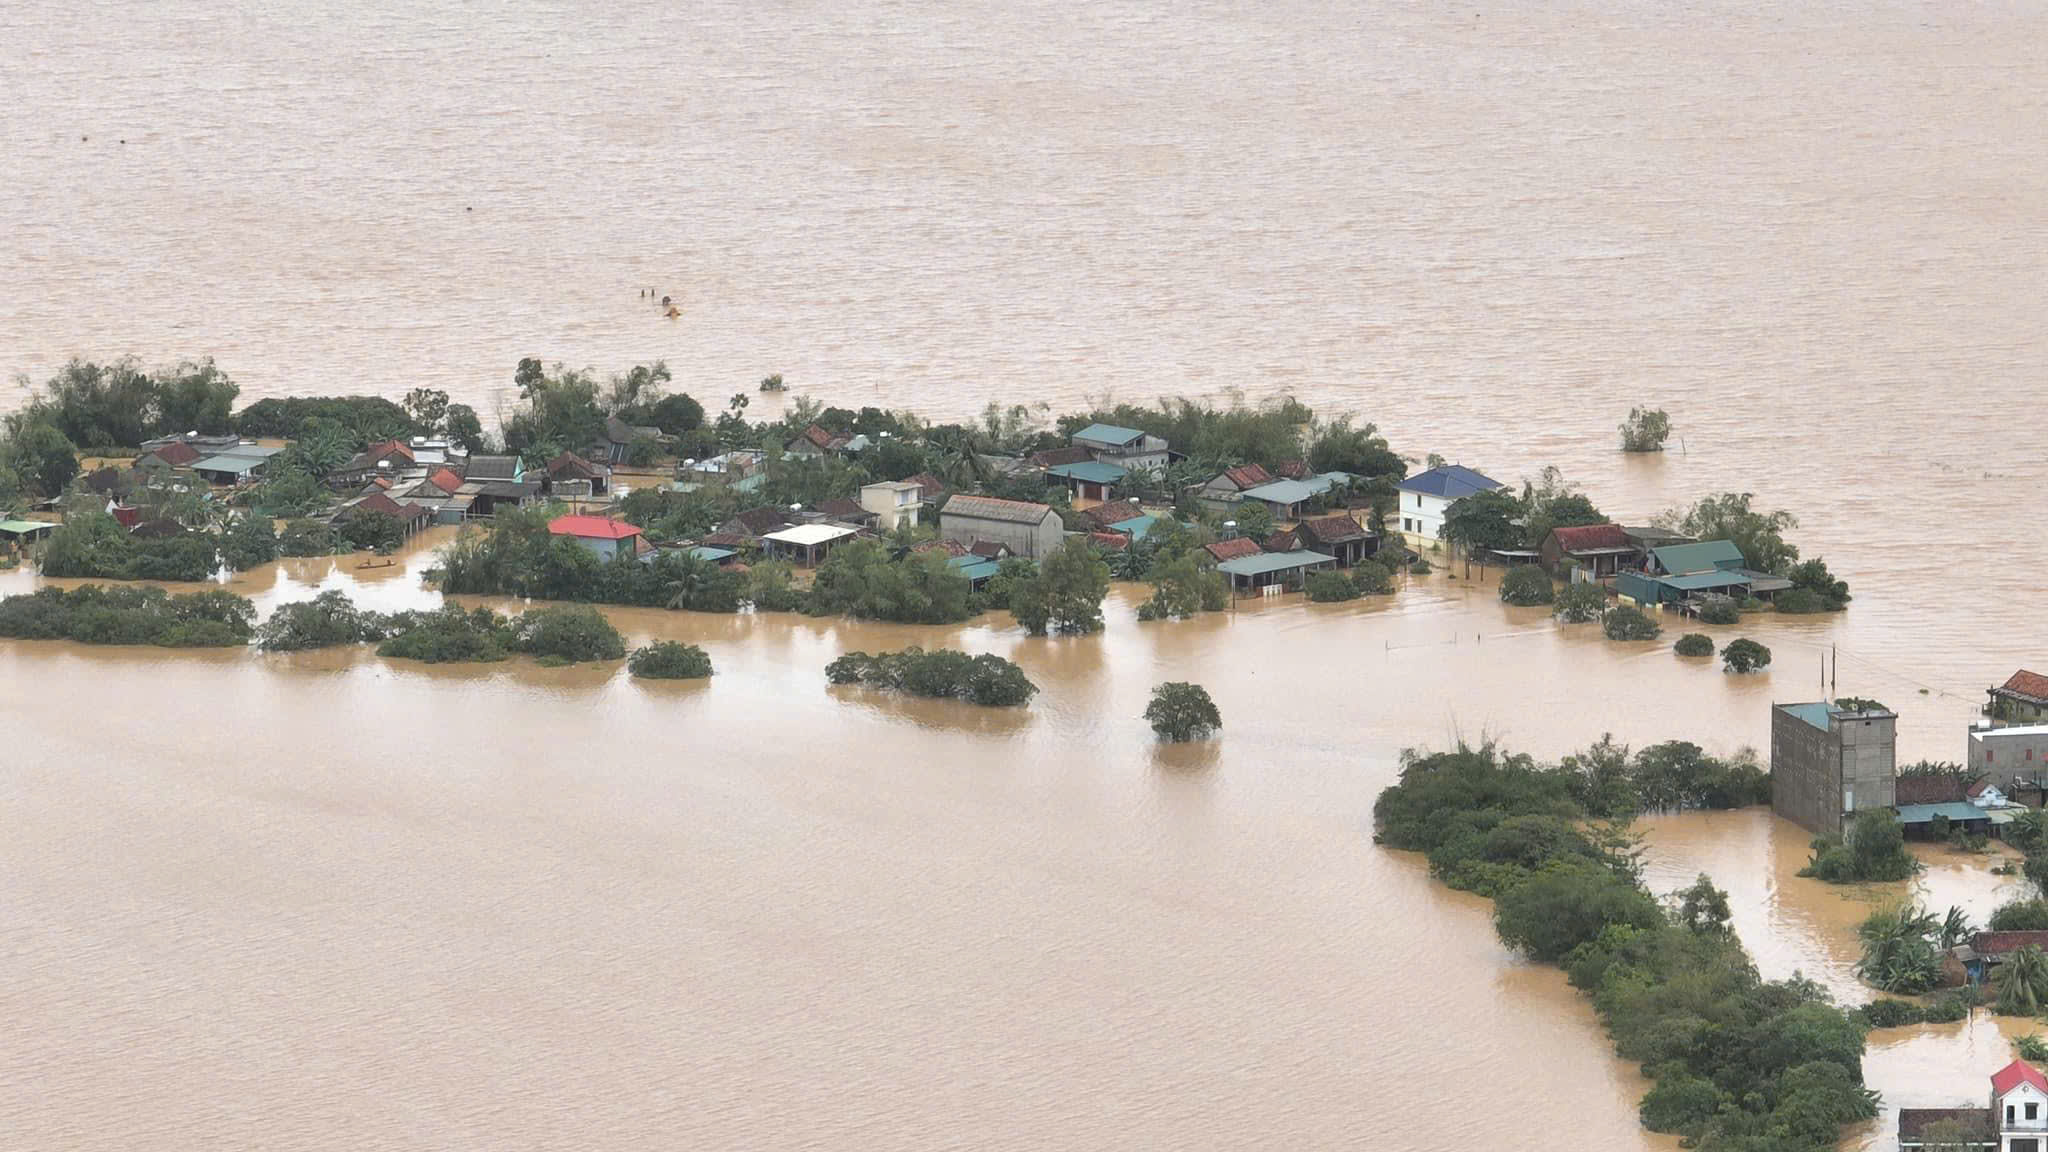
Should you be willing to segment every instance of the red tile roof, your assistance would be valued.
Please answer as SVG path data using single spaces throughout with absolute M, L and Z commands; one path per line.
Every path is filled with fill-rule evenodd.
M 1070 446 L 1045 450 L 1033 454 L 1028 458 L 1033 465 L 1042 469 L 1063 465 L 1090 462 L 1095 458 L 1088 449 L 1076 446 Z
M 1240 490 L 1251 488 L 1272 482 L 1274 478 L 1263 466 L 1253 463 L 1226 469 L 1225 476 Z
M 2048 703 L 2048 677 L 2029 671 L 2021 670 L 2014 673 L 2001 687 L 2002 691 Z
M 1611 523 L 1560 527 L 1552 529 L 1561 549 L 1566 552 L 1610 548 L 1626 548 L 1630 546 L 1626 533 L 1621 526 Z
M 415 461 L 414 455 L 410 447 L 401 441 L 391 440 L 370 445 L 365 454 L 372 462 L 389 457 L 398 456 L 409 462 Z
M 1329 516 L 1303 521 L 1296 526 L 1297 533 L 1317 543 L 1328 544 L 1367 538 L 1368 532 L 1349 516 Z
M 1974 799 L 1982 795 L 1985 790 L 1991 786 L 1989 779 L 1978 779 L 1970 784 L 1965 793 L 1969 798 Z
M 1261 550 L 1257 542 L 1247 537 L 1239 537 L 1215 542 L 1204 546 L 1210 555 L 1219 562 L 1258 554 Z
M 809 442 L 821 450 L 828 451 L 847 443 L 847 438 L 835 436 L 818 425 L 812 424 L 801 433 L 798 438 Z
M 181 441 L 173 441 L 159 446 L 152 451 L 154 455 L 174 467 L 186 466 L 201 458 L 201 454 L 190 445 Z
M 556 479 L 567 477 L 595 480 L 602 476 L 602 472 L 582 457 L 572 452 L 564 451 L 548 462 L 546 469 L 549 476 Z
M 922 472 L 906 478 L 905 482 L 917 484 L 920 489 L 922 499 L 929 502 L 945 494 L 946 488 L 942 480 L 928 472 Z
M 1992 1076 L 1993 1093 L 1995 1097 L 2002 1097 L 2023 1083 L 2031 1085 L 2044 1094 L 2048 1094 L 2048 1079 L 2038 1070 L 2021 1060 L 2015 1060 Z
M 1099 547 L 1109 551 L 1124 551 L 1130 546 L 1130 537 L 1120 533 L 1108 532 L 1091 532 L 1089 536 L 1090 541 Z
M 1300 548 L 1300 541 L 1294 529 L 1285 529 L 1271 533 L 1263 543 L 1264 550 L 1272 552 L 1283 552 L 1296 550 Z
M 2031 946 L 2048 950 L 2048 931 L 2034 930 L 2014 931 L 1984 931 L 1975 933 L 1971 940 L 1971 948 L 1981 955 L 2003 955 L 2017 950 L 2022 947 Z
M 1305 461 L 1296 459 L 1277 463 L 1273 470 L 1279 477 L 1288 479 L 1303 480 L 1309 479 L 1312 475 L 1311 470 Z
M 934 551 L 943 552 L 951 557 L 958 557 L 968 555 L 969 551 L 967 546 L 957 541 L 949 540 L 932 540 L 915 545 L 911 550 L 915 552 L 925 552 Z
M 427 514 L 427 510 L 416 505 L 399 503 L 383 492 L 379 491 L 371 494 L 352 507 L 357 512 L 365 511 L 378 513 L 406 521 L 416 520 Z
M 1118 500 L 1096 505 L 1086 510 L 1084 514 L 1095 524 L 1106 527 L 1140 518 L 1146 514 L 1140 507 L 1125 500 Z
M 430 474 L 427 479 L 428 483 L 446 493 L 452 494 L 461 487 L 464 480 L 451 469 L 443 467 Z
M 606 539 L 617 540 L 638 536 L 641 531 L 637 526 L 600 516 L 584 515 L 564 515 L 549 521 L 550 534 L 589 539 Z

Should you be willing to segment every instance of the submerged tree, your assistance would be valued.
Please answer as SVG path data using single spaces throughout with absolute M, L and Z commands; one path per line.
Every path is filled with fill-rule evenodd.
M 1623 451 L 1641 453 L 1662 451 L 1670 429 L 1668 416 L 1663 410 L 1637 407 L 1631 410 L 1628 417 L 1620 426 Z
M 1206 738 L 1223 725 L 1220 713 L 1210 696 L 1201 686 L 1186 682 L 1167 682 L 1157 686 L 1143 715 L 1160 739 L 1177 743 Z
M 1109 568 L 1083 537 L 1071 537 L 1042 561 L 1035 573 L 1018 573 L 1011 581 L 1009 595 L 1010 610 L 1018 623 L 1034 636 L 1050 633 L 1079 634 L 1097 632 L 1104 628 L 1101 606 L 1109 586 Z

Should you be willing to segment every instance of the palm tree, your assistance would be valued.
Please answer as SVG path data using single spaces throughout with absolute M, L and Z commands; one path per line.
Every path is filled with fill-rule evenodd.
M 2027 945 L 2012 953 L 1994 974 L 1993 980 L 1998 992 L 1998 1011 L 2006 1014 L 2039 1015 L 2048 1003 L 2048 957 L 2037 946 Z
M 1968 939 L 1972 933 L 1972 928 L 1963 910 L 1956 906 L 1951 906 L 1946 913 L 1939 932 L 1939 946 L 1945 952 Z
M 1859 935 L 1865 943 L 1857 968 L 1858 976 L 1883 991 L 1898 993 L 1918 993 L 1934 987 L 1940 980 L 1940 958 L 1931 936 L 1941 928 L 1940 922 L 1929 913 L 1910 904 L 1876 911 L 1859 926 Z

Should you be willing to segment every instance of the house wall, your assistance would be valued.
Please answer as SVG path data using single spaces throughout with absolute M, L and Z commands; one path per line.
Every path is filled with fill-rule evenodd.
M 2048 773 L 2048 732 L 2037 733 L 2027 729 L 1972 729 L 1968 735 L 1968 755 L 1967 766 L 1972 773 L 1989 775 L 2001 785 L 2017 777 L 2030 778 L 2037 774 Z
M 2048 707 L 2006 697 L 1993 697 L 1993 708 L 1998 719 L 2007 723 L 2032 724 L 2048 721 Z
M 1433 494 L 1400 491 L 1396 527 L 1406 534 L 1433 544 L 1440 541 L 1445 512 L 1450 502 Z
M 939 533 L 941 539 L 968 545 L 978 541 L 1000 543 L 1008 547 L 1014 555 L 1039 560 L 1058 548 L 1064 537 L 1064 531 L 1057 513 L 1049 512 L 1042 521 L 1032 524 L 978 518 L 941 511 Z
M 1854 803 L 1850 807 L 1853 812 L 1875 807 L 1894 807 L 1896 800 L 1896 718 L 1888 715 L 1860 719 L 1838 714 L 1834 719 L 1835 734 L 1841 750 L 1841 770 L 1844 789 L 1853 789 Z
M 2030 1084 L 2022 1083 L 1993 1103 L 2003 1138 L 2008 1142 L 2005 1146 L 2009 1147 L 2013 1137 L 2038 1139 L 2048 1134 L 2048 1096 Z M 2033 1105 L 2035 1115 L 2032 1120 L 2027 1117 L 2027 1105 Z
M 1160 437 L 1148 435 L 1128 447 L 1114 446 L 1075 437 L 1072 442 L 1075 446 L 1087 449 L 1098 462 L 1115 464 L 1130 470 L 1142 469 L 1164 471 L 1169 461 L 1168 443 Z
M 892 531 L 900 524 L 916 525 L 919 521 L 920 493 L 916 491 L 899 491 L 881 488 L 864 488 L 860 491 L 860 503 L 863 509 L 877 515 L 877 526 L 884 531 Z
M 1832 732 L 1823 731 L 1779 707 L 1773 707 L 1770 762 L 1772 778 L 1772 805 L 1774 813 L 1818 834 L 1839 835 L 1843 827 L 1843 804 L 1839 746 Z

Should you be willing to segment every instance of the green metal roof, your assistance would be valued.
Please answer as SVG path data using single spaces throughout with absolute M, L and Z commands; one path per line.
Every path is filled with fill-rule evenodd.
M 1822 731 L 1829 731 L 1831 708 L 1826 702 L 1815 702 L 1783 705 L 1786 711 Z
M 1989 818 L 1985 811 L 1967 803 L 1949 802 L 1950 803 L 1903 805 L 1897 807 L 1900 824 L 1913 825 L 1929 823 L 1939 815 L 1955 822 L 1985 820 Z
M 1713 540 L 1695 543 L 1668 545 L 1651 549 L 1651 554 L 1665 573 L 1680 574 L 1712 570 L 1731 563 L 1739 567 L 1746 561 L 1733 542 L 1725 540 Z
M 1254 576 L 1280 571 L 1294 570 L 1335 563 L 1335 557 L 1310 551 L 1262 553 L 1221 562 L 1216 566 L 1217 571 L 1236 576 Z
M 718 561 L 731 557 L 737 554 L 734 550 L 707 546 L 694 546 L 689 551 L 690 555 L 701 560 Z
M 1684 591 L 1698 591 L 1725 587 L 1748 586 L 1751 581 L 1744 573 L 1712 570 L 1660 577 L 1656 578 L 1667 586 Z
M 1083 440 L 1120 446 L 1142 439 L 1145 434 L 1139 430 L 1099 423 L 1090 425 L 1074 435 L 1073 439 L 1077 441 Z
M 11 535 L 22 535 L 32 532 L 54 530 L 58 525 L 49 522 L 12 519 L 0 520 L 0 533 Z
M 1088 461 L 1074 464 L 1058 465 L 1047 469 L 1047 475 L 1099 484 L 1111 484 L 1123 480 L 1129 473 L 1122 467 L 1101 462 Z
M 972 556 L 952 558 L 950 563 L 956 573 L 973 582 L 983 580 L 993 576 L 998 572 L 1000 565 L 998 561 Z

